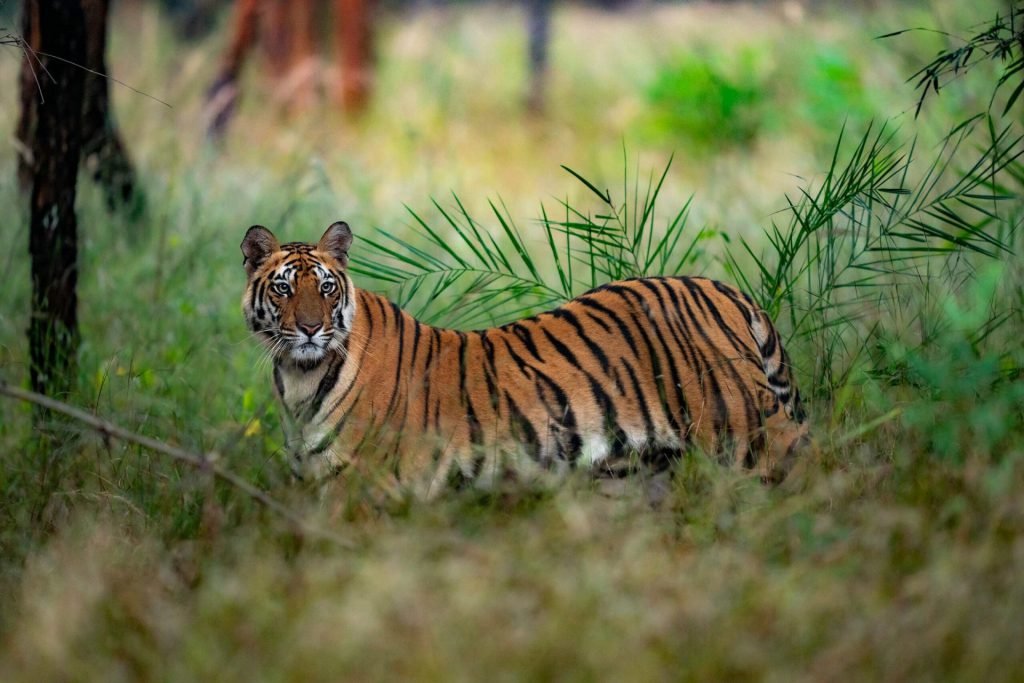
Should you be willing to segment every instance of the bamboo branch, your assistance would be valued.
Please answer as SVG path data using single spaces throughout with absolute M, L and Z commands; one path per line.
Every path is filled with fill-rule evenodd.
M 297 532 L 310 537 L 320 537 L 350 549 L 353 545 L 350 541 L 330 531 L 312 525 L 299 514 L 269 496 L 263 491 L 229 470 L 223 468 L 205 453 L 195 453 L 128 430 L 73 406 L 38 393 L 15 387 L 0 379 L 0 394 L 36 405 L 67 416 L 88 426 L 105 437 L 111 437 L 136 444 L 210 474 L 244 493 L 260 504 L 293 524 Z

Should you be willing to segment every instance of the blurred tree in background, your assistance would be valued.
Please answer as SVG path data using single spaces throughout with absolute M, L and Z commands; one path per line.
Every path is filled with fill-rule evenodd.
M 110 102 L 110 82 L 106 60 L 106 51 L 110 0 L 83 0 L 87 33 L 85 91 L 82 116 L 83 134 L 82 156 L 85 167 L 105 191 L 108 207 L 130 206 L 133 200 L 142 200 L 137 185 L 135 170 L 118 130 Z M 141 204 L 136 204 L 135 209 L 141 208 Z
M 216 139 L 224 134 L 237 106 L 241 72 L 249 55 L 258 44 L 264 51 L 266 68 L 277 83 L 281 96 L 292 109 L 311 105 L 314 90 L 321 76 L 316 56 L 318 10 L 329 9 L 335 38 L 335 60 L 339 66 L 335 78 L 326 78 L 335 97 L 349 113 L 362 113 L 370 98 L 373 67 L 373 15 L 370 0 L 336 0 L 322 9 L 314 0 L 240 0 L 235 4 L 228 46 L 206 98 L 209 137 Z
M 311 104 L 318 81 L 323 80 L 334 98 L 348 113 L 360 114 L 365 111 L 370 101 L 375 68 L 374 39 L 378 29 L 375 2 L 368 0 L 334 0 L 328 3 L 309 0 L 239 0 L 234 3 L 228 46 L 206 98 L 208 136 L 216 140 L 223 136 L 237 107 L 240 90 L 239 80 L 245 63 L 255 47 L 260 46 L 265 56 L 264 66 L 277 85 L 278 94 L 288 108 L 301 109 Z M 544 108 L 553 0 L 525 0 L 529 82 L 525 102 L 528 111 L 539 112 Z M 211 21 L 214 11 L 211 3 L 184 3 L 168 3 L 182 33 L 195 34 L 197 25 Z M 327 14 L 333 33 L 335 68 L 321 69 L 316 54 L 330 51 L 326 46 L 317 47 L 318 22 Z M 183 4 L 189 9 L 176 9 Z

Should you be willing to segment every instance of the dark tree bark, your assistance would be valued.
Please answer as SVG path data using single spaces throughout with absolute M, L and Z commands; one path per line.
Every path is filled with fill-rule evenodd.
M 109 209 L 130 205 L 133 199 L 140 200 L 137 194 L 135 170 L 119 133 L 110 104 L 110 81 L 107 77 L 106 54 L 109 0 L 82 0 L 86 24 L 86 57 L 85 64 L 89 70 L 85 75 L 85 88 L 82 115 L 82 161 L 96 182 L 103 188 Z
M 80 67 L 86 56 L 86 32 L 84 12 L 80 0 L 26 0 L 25 11 L 37 41 L 40 71 L 37 85 L 33 78 L 30 93 L 22 93 L 22 103 L 34 100 L 30 151 L 32 159 L 29 248 L 31 260 L 32 300 L 29 333 L 31 386 L 36 392 L 60 395 L 72 386 L 78 341 L 77 308 L 77 227 L 75 211 L 76 185 L 82 140 L 82 119 L 85 73 Z
M 141 196 L 137 193 L 135 170 L 117 128 L 110 104 L 110 82 L 106 75 L 106 52 L 109 0 L 82 0 L 75 3 L 83 17 L 83 25 L 79 27 L 85 37 L 83 58 L 77 62 L 85 86 L 80 115 L 82 121 L 82 158 L 93 179 L 103 187 L 109 209 L 128 206 L 141 210 Z M 40 44 L 39 14 L 32 9 L 33 2 L 26 2 L 23 22 L 23 35 L 28 47 L 20 76 L 21 98 L 21 114 L 15 135 L 20 147 L 18 171 L 19 185 L 25 193 L 31 188 L 33 175 L 32 145 L 39 103 L 42 99 L 40 90 L 46 71 L 42 65 L 48 61 L 40 54 L 49 52 Z

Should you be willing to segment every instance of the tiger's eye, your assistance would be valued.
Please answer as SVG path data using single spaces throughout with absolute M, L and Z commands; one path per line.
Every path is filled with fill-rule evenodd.
M 291 291 L 289 284 L 285 282 L 276 282 L 273 286 L 273 291 L 277 294 L 283 296 L 288 296 Z
M 326 296 L 334 293 L 337 289 L 337 285 L 332 281 L 326 281 L 321 284 L 320 289 L 321 293 Z

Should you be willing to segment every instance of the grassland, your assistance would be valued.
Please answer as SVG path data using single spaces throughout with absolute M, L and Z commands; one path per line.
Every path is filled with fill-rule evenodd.
M 904 80 L 947 43 L 931 32 L 874 41 L 876 35 L 917 25 L 967 33 L 997 7 L 937 1 L 862 11 L 823 8 L 801 18 L 758 4 L 654 6 L 614 14 L 567 6 L 556 12 L 549 112 L 533 119 L 520 111 L 526 83 L 521 15 L 512 7 L 442 8 L 385 17 L 377 98 L 365 119 L 349 120 L 325 106 L 286 115 L 268 85 L 250 73 L 240 115 L 223 149 L 203 143 L 200 105 L 220 39 L 182 46 L 148 4 L 127 5 L 114 18 L 111 55 L 117 77 L 173 106 L 115 88 L 116 110 L 141 174 L 149 209 L 139 221 L 109 213 L 84 177 L 80 196 L 82 337 L 77 388 L 66 400 L 146 435 L 208 454 L 344 542 L 306 537 L 241 493 L 152 453 L 54 418 L 51 439 L 34 438 L 29 407 L 5 400 L 0 409 L 0 678 L 17 680 L 481 680 L 1018 680 L 1024 668 L 1024 351 L 1020 165 L 999 173 L 1000 191 L 1019 198 L 973 200 L 995 190 L 981 186 L 949 200 L 995 245 L 960 226 L 939 251 L 899 263 L 899 251 L 861 247 L 875 233 L 902 249 L 906 223 L 864 200 L 863 183 L 935 202 L 928 169 L 939 159 L 945 190 L 993 147 L 1018 148 L 979 124 L 957 149 L 942 153 L 941 142 L 957 123 L 986 108 L 998 71 L 981 66 L 931 99 L 915 121 L 916 92 Z M 773 311 L 790 342 L 821 452 L 789 486 L 771 490 L 752 477 L 691 456 L 678 463 L 667 502 L 652 510 L 639 490 L 608 498 L 584 477 L 548 492 L 454 493 L 438 502 L 381 504 L 356 485 L 311 492 L 288 481 L 267 369 L 237 310 L 244 277 L 237 248 L 246 226 L 261 222 L 290 239 L 315 239 L 331 220 L 345 218 L 357 232 L 356 258 L 371 271 L 376 255 L 359 236 L 424 243 L 406 206 L 459 243 L 440 211 L 462 200 L 468 213 L 496 231 L 488 201 L 502 199 L 547 278 L 557 279 L 538 217 L 565 202 L 591 217 L 607 209 L 559 166 L 566 164 L 612 192 L 614 207 L 626 206 L 666 169 L 655 217 L 660 230 L 693 195 L 679 249 L 694 243 L 687 271 L 741 282 Z M 0 304 L 0 377 L 15 384 L 26 381 L 28 294 L 26 210 L 14 187 L 13 151 L 0 152 L 4 296 Z M 9 88 L 0 127 L 14 129 L 15 99 Z M 357 284 L 398 295 L 395 284 L 363 277 Z M 792 249 L 771 244 L 771 225 L 786 239 L 804 236 Z M 896 137 L 871 151 L 881 120 Z M 15 83 L 16 59 L 0 62 L 4 82 Z M 863 169 L 861 184 L 828 170 Z M 877 252 L 888 271 L 868 271 Z M 857 141 L 870 143 L 857 165 Z

